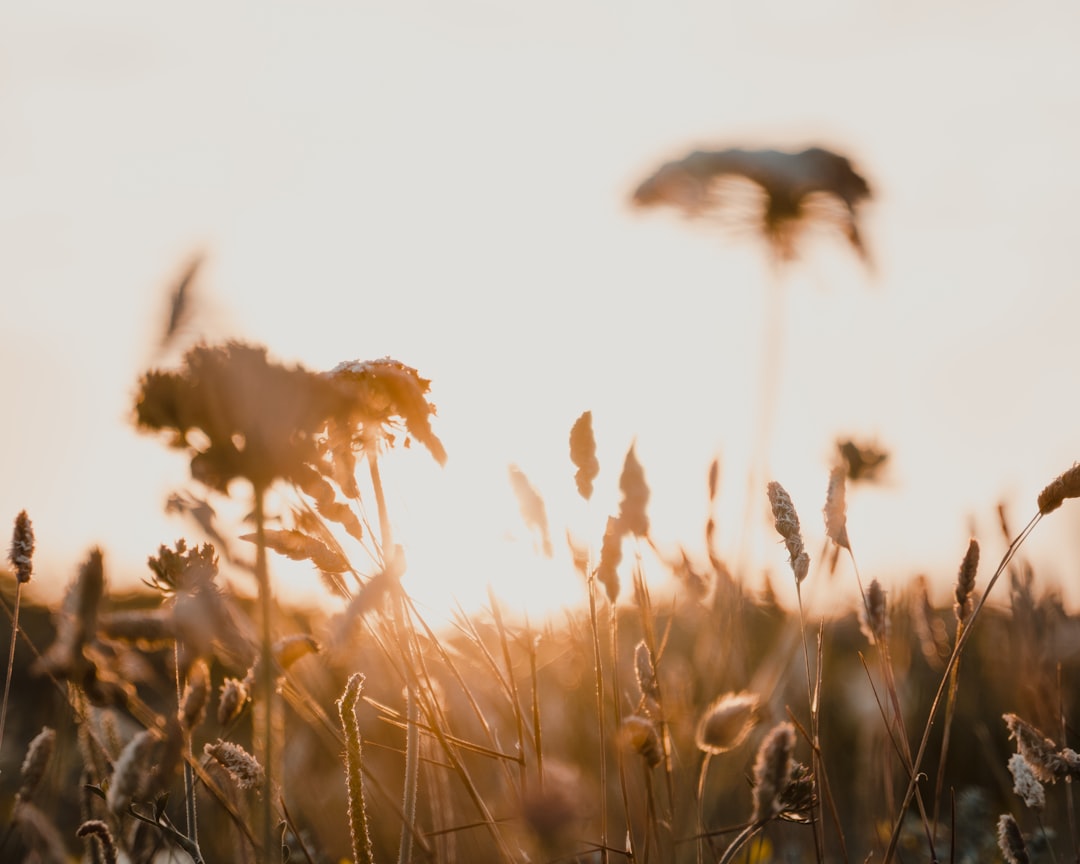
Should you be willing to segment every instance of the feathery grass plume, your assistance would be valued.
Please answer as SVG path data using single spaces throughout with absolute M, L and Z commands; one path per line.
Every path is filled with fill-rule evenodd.
M 1032 809 L 1041 810 L 1045 807 L 1046 800 L 1044 787 L 1035 776 L 1032 767 L 1021 753 L 1014 753 L 1008 761 L 1008 767 L 1014 781 L 1013 791 L 1023 799 L 1026 806 Z
M 209 699 L 210 677 L 209 669 L 204 661 L 198 659 L 188 672 L 187 682 L 183 691 L 178 711 L 178 718 L 181 728 L 185 734 L 190 735 L 205 717 L 207 704 Z
M 789 495 L 779 482 L 771 481 L 768 485 L 767 490 L 776 529 L 784 541 L 789 554 L 790 563 L 798 585 L 808 576 L 810 559 L 804 548 L 798 516 Z
M 642 756 L 649 768 L 656 767 L 663 759 L 659 735 L 655 723 L 647 718 L 636 714 L 628 716 L 624 719 L 619 732 L 619 736 L 624 745 Z
M 365 677 L 360 673 L 354 673 L 348 679 L 345 690 L 337 703 L 338 710 L 344 733 L 345 747 L 345 763 L 348 794 L 348 811 L 354 864 L 371 864 L 374 859 L 372 844 L 369 831 L 363 785 L 362 758 L 362 740 L 355 711 L 364 685 Z
M 592 496 L 594 479 L 598 476 L 600 467 L 596 454 L 596 443 L 592 423 L 592 411 L 585 411 L 575 422 L 571 429 L 569 442 L 571 463 L 576 467 L 575 482 L 579 493 L 583 499 L 589 500 Z
M 603 538 L 599 564 L 596 571 L 596 577 L 605 588 L 608 598 L 611 603 L 615 602 L 619 593 L 620 585 L 617 568 L 622 559 L 622 544 L 623 532 L 619 519 L 615 517 L 608 517 L 605 533 Z
M 389 357 L 371 361 L 343 361 L 325 376 L 341 388 L 348 404 L 348 417 L 344 427 L 334 428 L 337 418 L 332 419 L 330 438 L 335 441 L 339 432 L 346 432 L 353 444 L 369 447 L 384 443 L 393 444 L 395 437 L 392 430 L 401 429 L 406 435 L 405 446 L 409 446 L 409 436 L 420 442 L 440 465 L 445 465 L 447 455 L 442 443 L 432 430 L 430 420 L 436 413 L 436 407 L 426 399 L 431 381 L 421 377 L 417 370 Z
M 76 831 L 76 836 L 85 839 L 90 843 L 98 844 L 106 864 L 117 864 L 118 858 L 118 852 L 111 832 L 108 826 L 104 821 L 95 819 L 83 822 Z
M 1080 777 L 1080 756 L 1068 748 L 1059 750 L 1055 742 L 1044 735 L 1038 728 L 1012 713 L 1002 715 L 1009 730 L 1009 737 L 1016 740 L 1018 751 L 1027 762 L 1035 776 L 1041 783 L 1052 783 L 1066 777 Z
M 33 557 L 35 542 L 32 524 L 25 509 L 18 514 L 15 521 L 8 559 L 15 569 L 15 573 L 18 583 L 22 584 L 30 581 L 32 573 Z
M 972 538 L 959 570 L 955 590 L 955 603 L 954 610 L 959 623 L 964 624 L 971 615 L 973 608 L 973 596 L 976 576 L 980 554 L 980 548 L 976 539 Z
M 553 553 L 545 504 L 542 498 L 523 471 L 518 466 L 511 464 L 508 468 L 509 480 L 517 501 L 522 519 L 529 528 L 538 532 L 542 542 L 543 554 L 550 559 Z
M 1059 508 L 1065 499 L 1080 497 L 1080 463 L 1075 463 L 1072 467 L 1060 475 L 1042 490 L 1038 497 L 1038 505 L 1040 514 L 1045 515 Z
M 717 211 L 727 205 L 737 190 L 732 181 L 750 182 L 763 199 L 760 212 L 754 217 L 775 254 L 784 261 L 795 256 L 795 240 L 806 223 L 813 220 L 837 226 L 861 257 L 867 257 L 858 226 L 857 206 L 871 195 L 869 184 L 852 166 L 848 158 L 820 147 L 812 147 L 800 152 L 733 148 L 717 151 L 694 151 L 678 160 L 667 162 L 641 183 L 634 192 L 633 203 L 638 206 L 672 205 L 693 218 Z
M 635 647 L 634 657 L 635 675 L 643 699 L 651 699 L 659 702 L 660 695 L 654 660 L 651 650 L 645 641 L 641 640 Z
M 264 770 L 256 758 L 239 745 L 219 739 L 217 742 L 204 744 L 203 750 L 206 755 L 216 760 L 228 773 L 239 788 L 247 790 L 257 788 L 263 784 L 265 779 Z
M 47 770 L 55 747 L 56 732 L 51 728 L 46 726 L 31 740 L 21 767 L 20 776 L 20 786 L 17 793 L 17 800 L 24 802 L 29 802 L 33 800 L 34 794 Z
M 886 641 L 889 627 L 887 600 L 887 593 L 877 579 L 873 579 L 868 587 L 864 603 L 859 608 L 860 629 L 871 644 L 878 644 Z
M 791 781 L 794 764 L 795 728 L 791 722 L 782 722 L 773 727 L 763 740 L 758 750 L 753 769 L 753 814 L 750 821 L 766 820 L 780 813 L 783 805 L 781 797 Z
M 631 445 L 626 455 L 619 482 L 622 498 L 620 502 L 619 522 L 623 530 L 643 538 L 647 536 L 649 531 L 649 521 L 646 509 L 650 493 L 642 467 L 636 456 L 635 445 Z
M 712 701 L 701 716 L 696 728 L 695 741 L 698 748 L 707 753 L 715 755 L 729 751 L 743 742 L 757 723 L 760 700 L 756 694 L 746 691 L 725 693 Z
M 720 462 L 718 457 L 714 457 L 710 463 L 708 474 L 708 499 L 710 503 L 715 502 L 718 490 L 720 474 Z
M 249 692 L 244 682 L 239 679 L 229 677 L 225 678 L 220 690 L 217 714 L 218 723 L 222 726 L 228 726 L 241 712 L 249 697 Z
M 147 729 L 139 732 L 126 744 L 115 764 L 107 793 L 107 804 L 111 812 L 118 817 L 124 814 L 134 799 L 140 797 L 149 786 L 154 767 L 153 758 L 159 739 L 156 733 Z
M 309 560 L 321 571 L 332 574 L 339 574 L 349 570 L 350 564 L 340 553 L 327 547 L 324 543 L 297 530 L 264 530 L 266 547 L 295 561 Z M 240 535 L 239 539 L 253 543 L 258 542 L 257 534 L 253 533 Z
M 1029 864 L 1029 858 L 1024 840 L 1018 825 L 1011 814 L 1002 814 L 998 822 L 998 842 L 999 848 L 1007 864 Z
M 846 469 L 842 466 L 835 466 L 830 473 L 826 501 L 823 511 L 827 536 L 838 546 L 850 550 L 849 540 L 846 525 Z

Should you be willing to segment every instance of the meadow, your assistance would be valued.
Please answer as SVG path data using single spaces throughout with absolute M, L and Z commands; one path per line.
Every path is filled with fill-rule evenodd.
M 1080 773 L 1080 756 L 1073 749 L 1080 620 L 1043 586 L 1022 553 L 1040 521 L 1080 495 L 1080 466 L 1063 466 L 1016 526 L 1003 506 L 998 512 L 1008 550 L 1000 562 L 981 561 L 979 538 L 958 551 L 950 601 L 934 603 L 925 577 L 890 592 L 861 575 L 846 524 L 846 489 L 872 481 L 880 454 L 840 441 L 820 502 L 793 502 L 761 457 L 759 492 L 768 497 L 777 543 L 800 602 L 788 609 L 717 552 L 709 514 L 700 529 L 707 558 L 665 557 L 650 541 L 648 472 L 631 447 L 620 470 L 620 503 L 603 536 L 571 541 L 582 601 L 561 616 L 533 621 L 506 614 L 495 591 L 486 609 L 438 630 L 425 621 L 409 593 L 408 552 L 396 543 L 379 464 L 388 448 L 412 444 L 415 458 L 447 459 L 420 371 L 390 358 L 344 363 L 325 374 L 279 363 L 263 347 L 237 341 L 190 346 L 177 367 L 143 372 L 132 412 L 137 427 L 190 457 L 191 488 L 170 501 L 191 532 L 149 551 L 144 592 L 110 591 L 109 562 L 100 549 L 89 549 L 60 606 L 50 610 L 23 601 L 23 587 L 34 579 L 33 513 L 13 514 L 0 641 L 10 647 L 0 719 L 0 859 L 6 861 L 475 862 L 1063 861 L 1080 857 L 1071 780 Z M 636 202 L 708 210 L 714 180 L 737 174 L 765 190 L 762 230 L 779 262 L 790 260 L 805 222 L 822 219 L 865 255 L 855 208 L 870 190 L 845 160 L 815 148 L 793 158 L 726 150 L 667 164 L 638 188 Z M 271 573 L 275 555 L 310 562 L 337 601 L 326 614 L 284 607 L 276 600 Z M 567 448 L 566 479 L 588 500 L 598 473 L 593 416 L 587 410 L 552 448 Z M 823 619 L 804 614 L 801 593 L 814 581 L 853 580 L 838 596 L 860 598 Z M 512 476 L 524 520 L 553 543 L 542 503 L 524 475 Z M 820 556 L 805 549 L 801 525 L 821 513 L 830 543 Z M 227 498 L 248 509 L 242 526 L 217 519 L 215 504 Z M 249 579 L 255 597 L 236 595 L 220 574 L 226 568 Z M 702 479 L 712 501 L 719 482 L 716 462 Z M 761 383 L 765 408 L 776 383 Z

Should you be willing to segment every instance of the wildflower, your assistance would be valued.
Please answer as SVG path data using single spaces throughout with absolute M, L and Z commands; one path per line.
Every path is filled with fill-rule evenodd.
M 817 146 L 795 153 L 770 150 L 747 150 L 734 148 L 717 151 L 695 151 L 678 160 L 666 163 L 641 183 L 634 192 L 633 201 L 637 206 L 672 205 L 695 217 L 725 206 L 724 193 L 732 191 L 731 185 L 724 187 L 722 181 L 733 178 L 752 183 L 764 195 L 764 207 L 757 217 L 764 236 L 781 259 L 794 258 L 794 242 L 800 229 L 812 220 L 833 224 L 841 229 L 856 252 L 864 258 L 866 253 L 858 226 L 857 207 L 872 194 L 868 184 L 846 157 Z
M 759 705 L 758 695 L 746 691 L 726 693 L 718 697 L 706 708 L 697 725 L 695 739 L 698 748 L 707 753 L 719 754 L 730 750 L 742 743 L 756 724 Z

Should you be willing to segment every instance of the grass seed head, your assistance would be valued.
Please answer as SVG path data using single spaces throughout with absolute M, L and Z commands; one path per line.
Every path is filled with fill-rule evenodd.
M 850 549 L 846 526 L 846 469 L 842 466 L 835 466 L 830 473 L 825 507 L 823 511 L 827 536 L 840 547 Z
M 15 519 L 11 544 L 8 557 L 15 570 L 17 581 L 21 584 L 30 581 L 32 573 L 32 559 L 35 547 L 34 535 L 32 525 L 26 511 L 22 510 Z
M 636 456 L 634 444 L 632 445 L 626 455 L 619 483 L 622 494 L 619 519 L 624 530 L 638 537 L 646 537 L 649 532 L 649 520 L 646 509 L 650 494 L 650 491 L 645 479 L 644 471 Z
M 889 627 L 887 601 L 887 593 L 882 587 L 878 580 L 874 578 L 868 588 L 865 599 L 860 611 L 860 629 L 867 638 L 871 644 L 878 644 L 886 640 Z
M 93 838 L 99 845 L 106 864 L 116 864 L 118 857 L 117 849 L 111 832 L 107 824 L 101 820 L 89 820 L 82 823 L 76 832 L 76 836 L 82 838 Z
M 1009 730 L 1009 737 L 1016 740 L 1018 752 L 1023 756 L 1035 777 L 1042 783 L 1052 783 L 1067 776 L 1080 776 L 1076 774 L 1077 765 L 1075 760 L 1058 751 L 1057 745 L 1037 728 L 1015 714 L 1007 713 L 1002 716 Z
M 1072 467 L 1060 475 L 1042 490 L 1038 497 L 1038 505 L 1040 514 L 1045 515 L 1059 508 L 1065 499 L 1080 497 L 1080 463 L 1075 463 Z
M 596 571 L 596 577 L 605 588 L 609 601 L 613 604 L 619 596 L 620 584 L 617 569 L 622 559 L 622 541 L 624 534 L 620 521 L 617 517 L 608 517 L 606 528 L 602 543 L 599 565 Z
M 55 746 L 56 733 L 51 727 L 43 727 L 41 731 L 31 740 L 21 767 L 20 778 L 20 785 L 17 795 L 18 801 L 30 803 L 48 768 Z
M 219 739 L 217 742 L 204 744 L 204 753 L 216 760 L 227 771 L 239 788 L 246 789 L 258 788 L 264 783 L 265 773 L 263 768 L 256 758 L 239 745 Z
M 695 739 L 698 748 L 707 753 L 716 754 L 726 752 L 741 744 L 756 724 L 758 718 L 759 700 L 757 695 L 746 691 L 725 693 L 713 701 L 706 709 L 699 720 L 696 730 Z
M 249 691 L 242 680 L 234 678 L 226 678 L 221 686 L 217 714 L 218 723 L 222 726 L 227 726 L 238 716 L 249 698 Z
M 570 458 L 576 468 L 575 481 L 579 493 L 586 501 L 591 497 L 593 490 L 593 483 L 599 472 L 599 464 L 596 454 L 596 443 L 592 425 L 592 411 L 585 411 L 573 424 L 570 434 Z
M 188 679 L 181 698 L 178 713 L 178 720 L 184 733 L 190 735 L 193 731 L 205 718 L 207 704 L 209 699 L 210 675 L 207 665 L 204 661 L 198 660 L 192 666 L 188 673 Z
M 976 539 L 972 538 L 959 570 L 955 591 L 955 598 L 956 602 L 954 608 L 957 619 L 960 623 L 965 623 L 973 611 L 973 597 L 976 575 L 980 554 L 980 548 Z
M 1007 864 L 1029 864 L 1029 858 L 1024 840 L 1018 825 L 1011 814 L 1002 814 L 998 822 L 998 842 L 999 848 Z
M 781 536 L 789 553 L 790 564 L 798 585 L 808 576 L 809 567 L 809 557 L 804 548 L 798 515 L 786 490 L 775 480 L 768 484 L 767 490 L 776 530 Z
M 753 770 L 754 783 L 752 821 L 767 820 L 781 812 L 783 805 L 781 797 L 791 782 L 794 764 L 792 756 L 795 744 L 795 726 L 789 722 L 782 722 L 774 727 L 766 736 L 759 747 Z
M 635 673 L 637 681 L 642 697 L 659 701 L 660 695 L 653 655 L 646 642 L 642 640 L 637 644 L 634 655 Z
M 159 739 L 157 735 L 150 730 L 142 730 L 131 739 L 124 748 L 115 764 L 107 795 L 107 803 L 111 813 L 121 817 L 134 799 L 140 796 L 149 785 L 153 770 L 153 758 Z
M 1040 811 L 1044 808 L 1046 803 L 1044 786 L 1036 777 L 1030 765 L 1021 753 L 1015 753 L 1009 758 L 1008 767 L 1014 779 L 1013 791 L 1023 799 L 1027 807 Z
M 627 717 L 624 721 L 619 733 L 621 740 L 643 758 L 650 769 L 659 765 L 663 757 L 659 735 L 655 724 L 648 718 L 635 714 Z

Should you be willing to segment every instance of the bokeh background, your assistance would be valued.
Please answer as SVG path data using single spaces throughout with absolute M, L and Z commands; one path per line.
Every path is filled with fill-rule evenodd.
M 239 337 L 266 344 L 277 358 L 327 370 L 342 360 L 392 355 L 429 376 L 450 463 L 441 470 L 417 447 L 388 461 L 391 514 L 408 552 L 410 592 L 433 609 L 480 603 L 489 582 L 508 605 L 539 615 L 584 596 L 562 540 L 566 527 L 598 549 L 605 517 L 617 506 L 618 469 L 631 442 L 647 472 L 656 544 L 700 554 L 709 461 L 720 456 L 719 546 L 733 557 L 743 528 L 770 280 L 781 279 L 783 348 L 769 467 L 799 507 L 812 554 L 821 546 L 820 510 L 836 437 L 873 439 L 891 453 L 885 482 L 849 494 L 849 530 L 864 577 L 891 583 L 925 572 L 944 596 L 974 531 L 989 562 L 1002 551 L 995 506 L 1005 501 L 1018 528 L 1034 511 L 1038 490 L 1080 455 L 1075 325 L 1080 309 L 1075 277 L 1080 9 L 1068 3 L 649 3 L 192 2 L 175 9 L 106 0 L 83 6 L 53 2 L 0 5 L 0 517 L 28 509 L 38 537 L 34 591 L 54 597 L 93 543 L 105 547 L 113 582 L 136 584 L 157 545 L 195 532 L 162 512 L 166 495 L 187 481 L 185 460 L 133 430 L 129 415 L 139 372 L 177 357 L 157 354 L 171 286 L 193 254 L 204 253 L 189 339 Z M 660 163 L 696 147 L 759 146 L 795 149 L 816 143 L 848 154 L 876 192 L 864 222 L 874 267 L 864 267 L 837 236 L 808 237 L 798 260 L 777 275 L 755 235 L 629 206 L 634 185 Z M 1077 601 L 1078 515 L 1063 511 L 1025 549 L 1043 578 Z M 577 500 L 566 446 L 569 426 L 584 409 L 593 411 L 602 469 L 593 503 Z M 506 472 L 516 463 L 546 499 L 556 558 L 544 559 L 518 513 Z M 306 571 L 274 562 L 283 595 L 318 603 L 321 589 Z M 786 575 L 782 550 L 763 529 L 751 568 Z M 823 597 L 852 581 L 842 572 Z

